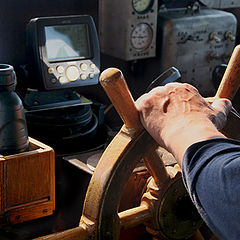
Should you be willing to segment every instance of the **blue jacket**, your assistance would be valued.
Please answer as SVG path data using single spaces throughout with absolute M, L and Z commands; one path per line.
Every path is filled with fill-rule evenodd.
M 203 219 L 214 233 L 221 239 L 236 240 L 240 240 L 240 142 L 231 139 L 217 138 L 194 144 L 188 148 L 184 156 L 182 167 L 184 183 L 194 203 Z

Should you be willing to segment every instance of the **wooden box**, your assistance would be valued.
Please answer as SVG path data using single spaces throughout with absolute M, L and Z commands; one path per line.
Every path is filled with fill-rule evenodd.
M 50 215 L 52 214 L 55 208 L 55 156 L 52 148 L 34 139 L 29 138 L 29 151 L 17 154 L 5 156 L 1 155 L 0 156 L 0 224 L 15 224 Z

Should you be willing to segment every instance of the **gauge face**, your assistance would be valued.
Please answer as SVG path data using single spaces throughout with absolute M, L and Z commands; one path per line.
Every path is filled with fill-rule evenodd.
M 152 7 L 153 3 L 154 0 L 132 0 L 132 4 L 134 9 L 137 13 L 145 13 Z
M 149 47 L 149 46 L 152 42 L 153 34 L 153 32 L 151 28 L 148 24 L 142 23 L 140 23 L 134 28 L 131 34 L 131 43 L 134 48 L 138 50 L 143 50 Z

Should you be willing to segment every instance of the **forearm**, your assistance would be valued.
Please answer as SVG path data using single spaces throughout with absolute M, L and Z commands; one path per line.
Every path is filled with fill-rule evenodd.
M 184 154 L 189 147 L 195 143 L 215 138 L 225 138 L 225 137 L 222 133 L 218 131 L 211 121 L 208 119 L 198 119 L 198 122 L 194 119 L 190 119 L 186 120 L 182 123 L 178 122 L 175 126 L 169 127 L 173 129 L 167 129 L 166 134 L 163 136 L 166 141 L 166 146 L 169 152 L 171 152 L 174 156 L 178 162 L 180 166 L 182 165 L 182 161 Z
M 240 174 L 240 170 L 239 166 L 240 162 L 240 142 L 225 138 L 218 138 L 196 143 L 190 146 L 185 153 L 182 165 L 183 178 L 186 187 L 194 203 L 204 220 L 220 239 L 238 239 L 240 235 L 240 224 L 239 220 L 240 212 L 239 204 L 240 200 L 239 190 Z

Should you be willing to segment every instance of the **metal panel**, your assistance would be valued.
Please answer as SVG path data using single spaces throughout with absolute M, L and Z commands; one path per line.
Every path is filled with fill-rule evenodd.
M 188 82 L 196 86 L 203 95 L 210 96 L 214 94 L 215 90 L 211 80 L 213 71 L 216 66 L 223 63 L 227 63 L 230 57 L 235 44 L 236 24 L 236 20 L 233 14 L 218 10 L 208 9 L 203 9 L 197 13 L 187 12 L 184 10 L 172 10 L 159 13 L 158 20 L 158 24 L 160 40 L 159 47 L 161 58 L 160 62 L 161 70 L 163 71 L 172 66 L 176 67 L 181 71 L 183 82 Z
M 147 11 L 143 13 L 139 13 L 134 10 L 132 1 L 126 0 L 117 1 L 107 0 L 99 0 L 99 27 L 100 43 L 101 51 L 106 54 L 125 60 L 132 60 L 151 57 L 155 57 L 156 43 L 157 13 L 157 8 L 158 0 L 152 0 L 153 4 Z M 152 39 L 150 45 L 145 48 L 140 49 L 136 48 L 131 40 L 136 41 L 141 45 L 144 37 L 146 41 L 146 32 L 144 28 L 140 34 L 136 27 L 141 29 L 139 24 L 143 23 L 151 29 L 149 33 L 150 35 L 152 32 Z M 139 34 L 137 39 L 135 34 Z
M 221 0 L 221 2 L 219 8 L 223 8 L 221 9 L 227 8 L 231 8 L 240 7 L 240 0 L 230 0 L 232 1 L 228 0 Z
M 208 7 L 213 8 L 223 9 L 230 8 L 240 7 L 240 0 L 230 0 L 232 1 L 228 0 L 202 0 L 199 2 L 201 2 Z

